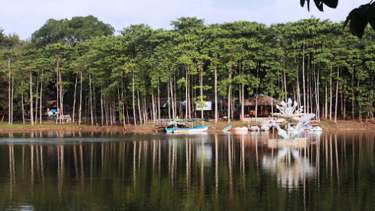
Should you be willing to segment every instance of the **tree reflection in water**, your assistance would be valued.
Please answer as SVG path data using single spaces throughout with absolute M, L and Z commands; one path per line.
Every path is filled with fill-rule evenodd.
M 279 210 L 302 209 L 330 209 L 331 204 L 337 204 L 338 208 L 357 209 L 373 208 L 374 187 L 375 183 L 372 177 L 375 171 L 374 151 L 374 133 L 305 133 L 310 142 L 303 148 L 270 148 L 267 141 L 275 135 L 271 130 L 267 133 L 199 135 L 125 135 L 86 133 L 61 133 L 3 134 L 0 140 L 0 168 L 5 170 L 0 173 L 0 183 L 3 190 L 0 194 L 0 210 L 25 209 L 36 210 L 75 209 L 91 210 L 95 209 L 158 210 L 182 210 L 213 209 L 217 210 L 270 209 Z

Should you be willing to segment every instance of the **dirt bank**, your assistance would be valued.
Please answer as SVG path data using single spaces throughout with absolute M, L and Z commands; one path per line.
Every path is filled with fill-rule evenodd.
M 162 133 L 165 131 L 155 129 L 154 125 L 126 125 L 125 127 L 119 126 L 97 126 L 79 125 L 72 123 L 66 123 L 62 125 L 57 125 L 54 123 L 48 123 L 40 125 L 27 125 L 17 124 L 10 126 L 5 123 L 0 123 L 0 132 L 16 132 L 39 131 L 76 131 L 99 132 L 111 132 L 132 133 L 143 134 L 158 133 Z M 325 130 L 375 130 L 375 126 L 374 122 L 369 122 L 347 121 L 340 120 L 336 122 L 330 121 L 321 121 L 320 126 Z M 209 133 L 221 132 L 222 129 L 228 126 L 228 122 L 221 121 L 217 123 L 211 122 L 205 123 L 210 125 Z M 246 126 L 249 124 L 246 122 L 237 121 L 233 121 L 230 123 L 233 127 L 242 126 Z

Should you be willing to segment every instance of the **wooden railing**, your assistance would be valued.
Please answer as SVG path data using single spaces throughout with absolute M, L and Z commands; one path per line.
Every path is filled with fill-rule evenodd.
M 145 121 L 145 124 L 154 124 L 155 126 L 166 125 L 164 126 L 168 125 L 169 122 L 173 121 L 173 119 L 158 119 L 154 120 L 151 120 Z

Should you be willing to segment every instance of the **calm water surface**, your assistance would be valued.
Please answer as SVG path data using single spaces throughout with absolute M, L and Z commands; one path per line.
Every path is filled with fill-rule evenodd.
M 119 134 L 58 132 L 40 133 L 23 133 L 0 134 L 0 210 L 375 210 L 375 132 L 324 132 L 306 132 L 299 135 L 308 139 L 308 143 L 292 146 L 272 144 L 267 140 L 275 136 L 272 132 L 250 133 L 243 135 L 230 134 L 158 135 L 127 135 Z

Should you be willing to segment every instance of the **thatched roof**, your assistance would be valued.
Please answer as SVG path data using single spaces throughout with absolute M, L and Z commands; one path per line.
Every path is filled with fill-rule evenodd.
M 257 98 L 257 105 L 264 106 L 264 105 L 271 106 L 273 104 L 274 106 L 279 104 L 281 103 L 277 100 L 269 96 L 263 95 L 258 95 Z M 249 99 L 245 100 L 244 106 L 255 106 L 256 104 L 256 97 L 254 96 Z

